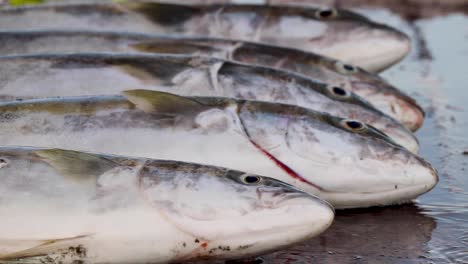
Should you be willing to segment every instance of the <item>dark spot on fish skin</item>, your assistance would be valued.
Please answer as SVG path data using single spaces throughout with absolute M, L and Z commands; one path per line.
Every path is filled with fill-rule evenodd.
M 240 247 L 239 245 L 237 249 L 240 250 L 244 250 L 249 248 L 253 245 L 241 245 Z
M 14 120 L 19 118 L 20 116 L 20 115 L 12 113 L 5 112 L 7 113 L 0 113 L 0 123 L 5 123 L 10 122 Z
M 462 154 L 464 155 L 468 155 L 468 149 L 467 151 L 463 151 Z
M 195 239 L 195 243 L 199 243 L 200 242 L 199 239 Z
M 84 261 L 76 258 L 84 258 L 87 256 L 86 249 L 81 245 L 77 245 L 79 246 L 73 247 L 73 246 L 63 249 L 58 250 L 48 255 L 35 257 L 30 257 L 32 258 L 27 257 L 29 264 L 29 260 L 34 261 L 30 263 L 53 264 L 60 264 L 64 263 L 79 264 L 84 264 Z
M 186 243 L 184 241 L 183 244 L 182 244 L 184 248 L 186 247 Z
M 395 189 L 398 189 L 398 187 L 399 186 L 395 185 Z
M 220 246 L 222 245 L 218 246 L 218 249 L 225 251 L 230 251 L 230 246 Z

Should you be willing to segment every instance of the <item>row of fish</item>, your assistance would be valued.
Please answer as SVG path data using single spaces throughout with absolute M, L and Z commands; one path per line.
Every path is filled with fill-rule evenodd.
M 0 147 L 0 188 L 0 263 L 159 263 L 218 258 L 227 259 L 253 256 L 282 248 L 318 235 L 332 224 L 335 209 L 391 205 L 407 202 L 432 189 L 439 180 L 435 169 L 417 154 L 420 145 L 413 134 L 423 123 L 424 111 L 412 98 L 375 74 L 401 60 L 409 52 L 410 40 L 401 32 L 346 10 L 251 5 L 191 5 L 138 1 L 61 3 L 0 8 Z

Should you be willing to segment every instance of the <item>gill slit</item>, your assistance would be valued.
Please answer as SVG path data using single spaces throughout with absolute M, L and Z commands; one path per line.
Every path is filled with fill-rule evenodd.
M 148 196 L 144 191 L 142 187 L 143 177 L 143 170 L 147 165 L 149 161 L 150 160 L 145 160 L 142 164 L 140 168 L 136 171 L 137 181 L 137 187 L 139 195 L 141 196 L 144 201 L 146 201 L 148 206 L 156 210 L 166 222 L 182 233 L 192 237 L 195 240 L 199 240 L 201 245 L 201 243 L 211 243 L 211 241 L 203 238 L 200 238 L 193 234 L 185 230 L 178 225 L 172 222 L 169 218 L 157 204 L 152 202 Z M 190 252 L 180 257 L 181 258 L 185 258 L 190 255 L 194 253 L 195 252 Z M 200 250 L 197 248 L 194 251 Z M 176 257 L 179 258 L 179 257 L 179 256 Z
M 241 120 L 240 114 L 240 110 L 243 105 L 246 102 L 239 103 L 237 110 L 237 113 L 241 128 L 253 146 L 263 154 L 269 159 L 278 167 L 288 175 L 293 178 L 311 186 L 323 192 L 328 192 L 328 191 L 316 184 L 307 180 L 291 168 L 282 162 L 273 155 L 263 148 L 257 143 L 252 139 L 250 135 L 246 129 L 242 119 Z

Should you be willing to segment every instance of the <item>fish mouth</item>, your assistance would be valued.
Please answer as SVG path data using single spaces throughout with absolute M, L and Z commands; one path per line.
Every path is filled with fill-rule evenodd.
M 327 193 L 324 198 L 332 202 L 333 206 L 337 209 L 366 208 L 364 207 L 386 206 L 400 204 L 409 202 L 421 195 L 430 191 L 436 186 L 439 180 L 437 170 L 428 163 L 423 160 L 423 165 L 427 171 L 415 176 L 410 184 L 400 184 L 396 183 L 386 188 L 371 192 L 341 192 Z M 422 160 L 422 158 L 417 158 L 418 160 Z
M 407 203 L 411 202 L 412 200 L 434 188 L 435 184 L 430 186 L 422 184 L 400 187 L 396 190 L 392 190 L 376 192 L 360 193 L 338 193 L 335 197 L 330 199 L 339 201 L 334 203 L 335 208 L 340 210 L 343 209 L 364 208 L 369 207 L 377 207 L 395 205 Z M 345 196 L 348 198 L 346 200 L 342 198 L 337 198 L 340 196 Z M 356 203 L 359 203 L 359 206 L 356 206 Z
M 422 126 L 425 116 L 425 111 L 413 98 L 389 84 L 383 84 L 384 80 L 370 81 L 355 80 L 350 82 L 353 91 L 368 101 L 371 102 L 374 107 L 401 123 L 407 128 L 414 132 Z
M 400 118 L 403 125 L 409 129 L 413 132 L 417 130 L 423 125 L 425 114 L 424 110 L 418 105 L 414 102 L 415 101 L 411 102 L 405 100 L 404 102 L 400 102 L 399 104 L 402 114 Z

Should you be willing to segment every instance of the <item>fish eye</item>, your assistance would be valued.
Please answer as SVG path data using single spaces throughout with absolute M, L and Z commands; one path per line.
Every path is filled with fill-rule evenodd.
M 7 160 L 2 158 L 0 158 L 0 169 L 6 167 L 8 164 Z
M 247 175 L 242 178 L 242 181 L 247 184 L 256 184 L 262 181 L 261 177 L 252 175 Z
M 358 132 L 363 131 L 367 129 L 367 125 L 362 122 L 355 120 L 344 120 L 343 119 L 342 124 L 346 129 L 356 132 Z
M 355 73 L 357 72 L 357 68 L 354 66 L 350 64 L 348 64 L 338 61 L 335 65 L 337 70 L 341 73 L 344 74 L 348 74 Z
M 336 97 L 342 98 L 349 97 L 350 95 L 350 93 L 346 90 L 340 87 L 336 86 L 329 86 L 328 88 L 331 94 Z
M 337 16 L 337 11 L 334 9 L 324 9 L 322 10 L 318 10 L 315 15 L 317 19 L 328 19 L 333 18 Z

